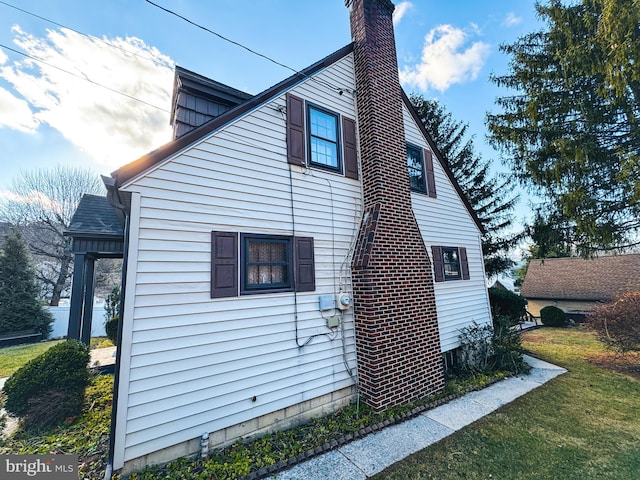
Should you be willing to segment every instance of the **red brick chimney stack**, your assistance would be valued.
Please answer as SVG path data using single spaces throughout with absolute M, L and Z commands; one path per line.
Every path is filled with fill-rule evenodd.
M 392 21 L 393 3 L 388 0 L 345 0 L 350 13 L 355 63 L 359 137 L 365 210 L 352 265 L 359 378 L 362 396 L 374 408 L 378 410 L 416 400 L 442 389 L 444 381 L 432 275 L 429 258 L 411 207 L 411 196 L 407 165 L 401 91 Z

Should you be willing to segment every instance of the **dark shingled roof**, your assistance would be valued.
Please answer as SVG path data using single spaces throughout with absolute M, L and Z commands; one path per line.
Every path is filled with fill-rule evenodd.
M 629 255 L 607 256 L 592 259 L 574 258 L 553 258 L 542 260 L 531 260 L 521 290 L 521 295 L 527 298 L 573 300 L 610 301 L 618 295 L 631 291 L 640 291 L 640 254 L 627 254 Z
M 87 236 L 96 237 L 123 237 L 124 233 L 123 228 L 114 208 L 108 201 L 106 197 L 86 194 L 81 199 L 68 228 L 64 234 L 75 237 Z

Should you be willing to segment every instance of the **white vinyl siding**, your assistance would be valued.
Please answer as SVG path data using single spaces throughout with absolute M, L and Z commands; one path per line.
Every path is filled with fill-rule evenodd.
M 341 268 L 357 232 L 360 214 L 361 194 L 359 182 L 329 171 L 292 167 L 295 230 L 294 226 L 285 139 L 285 93 L 210 135 L 127 184 L 124 189 L 140 196 L 137 227 L 128 278 L 129 306 L 123 322 L 130 327 L 130 345 L 123 346 L 123 355 L 130 351 L 128 384 L 121 384 L 117 444 L 125 449 L 116 453 L 116 468 L 129 460 L 352 385 L 352 380 L 345 369 L 340 333 L 333 341 L 326 336 L 317 337 L 301 349 L 296 345 L 294 292 L 255 295 L 210 299 L 211 231 L 221 231 L 314 237 L 316 291 L 297 294 L 298 337 L 301 345 L 312 335 L 330 333 L 318 308 L 318 295 L 335 293 Z M 355 120 L 355 99 L 324 87 L 324 82 L 351 88 L 354 84 L 351 54 L 317 75 L 323 83 L 309 79 L 290 90 L 293 94 Z M 355 367 L 353 318 L 350 311 L 345 314 L 347 360 L 351 368 Z M 350 263 L 346 262 L 348 279 Z
M 467 251 L 470 280 L 455 280 L 435 283 L 435 294 L 442 352 L 453 349 L 459 345 L 458 337 L 461 329 L 475 321 L 479 324 L 491 323 L 491 319 L 482 258 L 480 232 L 472 218 L 434 153 L 433 159 L 437 198 L 431 198 L 423 193 L 411 192 L 413 210 L 429 254 L 432 259 L 431 246 L 465 247 Z M 426 141 L 407 108 L 403 105 L 406 142 L 430 150 Z

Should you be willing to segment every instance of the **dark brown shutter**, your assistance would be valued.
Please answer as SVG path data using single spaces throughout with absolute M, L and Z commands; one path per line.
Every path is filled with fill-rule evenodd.
M 462 279 L 465 280 L 469 280 L 470 278 L 468 261 L 466 249 L 467 248 L 461 247 L 457 250 L 459 250 L 460 263 L 462 274 Z
M 286 131 L 287 153 L 287 159 L 290 164 L 305 166 L 305 136 L 304 125 L 305 121 L 304 106 L 304 100 L 288 93 L 286 95 Z
M 344 160 L 345 176 L 357 180 L 358 178 L 357 148 L 356 143 L 356 128 L 355 121 L 351 119 L 343 117 L 342 120 L 342 128 L 344 147 Z
M 424 153 L 425 168 L 426 173 L 427 187 L 428 196 L 436 199 L 436 188 L 434 170 L 432 154 L 431 152 L 425 149 L 423 153 Z
M 211 278 L 211 298 L 232 297 L 238 295 L 238 234 L 234 232 L 218 232 L 214 231 L 212 234 L 212 255 Z
M 444 274 L 444 267 L 442 251 L 442 247 L 438 246 L 432 246 L 433 267 L 434 271 L 434 278 L 436 282 L 441 282 L 445 281 Z
M 298 292 L 315 291 L 314 248 L 313 237 L 295 237 L 294 251 L 295 261 L 295 290 Z

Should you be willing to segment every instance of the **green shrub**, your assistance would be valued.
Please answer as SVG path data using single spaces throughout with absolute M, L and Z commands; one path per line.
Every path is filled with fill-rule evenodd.
M 546 326 L 555 327 L 560 327 L 564 325 L 566 321 L 566 316 L 564 312 L 560 308 L 553 306 L 546 306 L 540 310 L 540 316 L 542 324 Z
M 614 302 L 596 307 L 587 317 L 587 326 L 595 332 L 599 340 L 612 349 L 624 353 L 631 351 L 640 351 L 640 292 L 630 292 L 618 297 Z
M 120 301 L 120 285 L 115 285 L 105 299 L 104 307 L 105 311 L 105 320 L 107 321 L 118 315 L 119 315 Z
M 488 290 L 491 309 L 494 320 L 494 326 L 497 325 L 496 319 L 500 318 L 502 322 L 508 321 L 510 325 L 514 325 L 520 321 L 526 314 L 526 308 L 527 302 L 525 298 L 510 291 L 496 288 L 489 288 Z
M 498 371 L 516 373 L 527 371 L 528 367 L 524 361 L 520 335 L 511 326 L 508 319 L 498 318 L 494 327 L 488 324 L 482 325 L 475 323 L 461 330 L 460 339 L 460 351 L 458 371 L 464 375 L 471 374 L 475 375 L 482 374 L 491 374 Z
M 115 315 L 117 316 L 111 318 L 105 322 L 105 329 L 107 337 L 115 346 L 117 343 L 117 337 L 119 320 L 119 316 Z
M 52 418 L 55 414 L 64 415 L 62 418 L 56 417 L 46 420 L 48 425 L 80 412 L 84 391 L 89 382 L 90 376 L 87 368 L 90 360 L 89 348 L 77 340 L 68 340 L 52 347 L 39 356 L 31 360 L 12 375 L 6 382 L 3 389 L 6 396 L 5 409 L 11 414 L 16 416 L 29 417 L 26 423 L 33 427 L 38 426 L 36 417 L 41 414 L 36 410 L 46 400 L 58 402 L 62 400 L 65 404 L 48 412 Z

